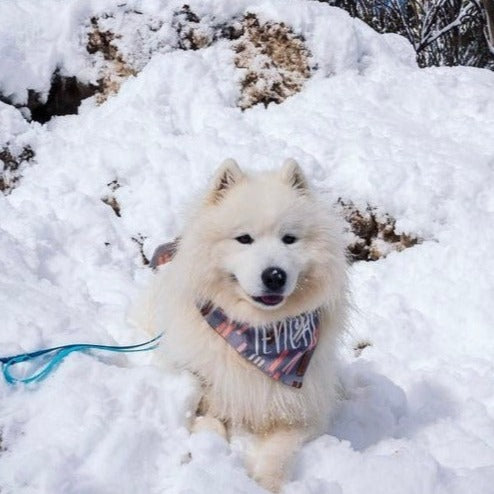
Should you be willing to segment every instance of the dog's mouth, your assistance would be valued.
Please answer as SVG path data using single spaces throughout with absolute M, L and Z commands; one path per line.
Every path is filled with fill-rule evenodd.
M 252 299 L 256 302 L 263 305 L 267 306 L 272 307 L 279 305 L 284 301 L 284 297 L 281 295 L 274 295 L 270 294 L 272 295 L 264 295 L 256 297 L 253 296 Z

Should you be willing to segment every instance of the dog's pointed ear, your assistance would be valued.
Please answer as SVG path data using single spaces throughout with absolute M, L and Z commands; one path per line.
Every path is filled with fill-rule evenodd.
M 245 176 L 235 160 L 231 158 L 228 158 L 220 165 L 213 178 L 211 187 L 207 197 L 208 202 L 213 203 L 218 203 L 223 198 L 225 194 L 232 186 L 236 184 Z
M 309 189 L 308 183 L 304 174 L 301 168 L 297 162 L 293 158 L 289 158 L 285 160 L 280 172 L 282 180 L 289 185 L 302 194 L 306 194 Z

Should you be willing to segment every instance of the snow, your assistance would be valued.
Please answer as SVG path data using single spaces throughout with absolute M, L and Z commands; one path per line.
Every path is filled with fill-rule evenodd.
M 286 156 L 297 157 L 317 187 L 333 202 L 339 197 L 364 207 L 368 203 L 396 217 L 399 230 L 420 235 L 424 243 L 372 263 L 358 262 L 350 267 L 354 307 L 351 330 L 342 343 L 341 378 L 345 397 L 328 433 L 302 448 L 286 493 L 309 494 L 489 494 L 494 481 L 494 349 L 493 328 L 494 160 L 494 73 L 472 68 L 416 68 L 410 46 L 399 36 L 378 34 L 339 10 L 312 1 L 214 1 L 189 3 L 193 11 L 221 22 L 252 11 L 263 21 L 284 21 L 304 36 L 315 68 L 302 91 L 279 105 L 257 106 L 242 113 L 236 106 L 242 72 L 235 68 L 229 42 L 222 39 L 196 52 L 172 49 L 173 42 L 160 44 L 155 31 L 120 21 L 126 35 L 117 41 L 125 53 L 152 54 L 148 64 L 99 107 L 93 98 L 83 102 L 78 115 L 53 118 L 46 126 L 25 121 L 18 110 L 0 101 L 0 149 L 6 145 L 17 151 L 27 144 L 35 151 L 34 163 L 22 169 L 22 179 L 10 195 L 0 196 L 0 355 L 8 355 L 54 345 L 81 342 L 129 344 L 148 339 L 126 321 L 127 310 L 151 274 L 143 265 L 135 238 L 144 238 L 143 252 L 149 257 L 155 247 L 177 234 L 185 207 L 204 185 L 217 164 L 230 155 L 252 170 L 278 166 Z M 126 356 L 71 355 L 52 376 L 40 384 L 13 388 L 0 381 L 0 491 L 7 493 L 145 493 L 262 492 L 242 468 L 241 447 L 205 433 L 190 436 L 184 425 L 197 397 L 190 377 L 155 368 L 150 354 Z M 93 14 L 122 11 L 114 1 L 6 0 L 0 4 L 0 92 L 19 104 L 26 101 L 28 88 L 47 94 L 54 68 L 94 83 L 99 67 L 84 50 L 84 37 Z M 172 18 L 182 2 L 128 2 L 147 19 L 159 19 L 162 39 L 173 40 Z M 120 218 L 102 200 L 114 179 L 122 186 L 113 192 L 122 209 Z M 371 343 L 357 356 L 353 349 L 361 341 Z

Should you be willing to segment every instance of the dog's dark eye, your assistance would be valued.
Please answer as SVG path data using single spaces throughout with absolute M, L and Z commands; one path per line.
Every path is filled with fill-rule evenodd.
M 251 244 L 255 241 L 254 240 L 249 234 L 243 234 L 245 235 L 241 235 L 235 238 L 239 243 L 244 244 Z
M 286 244 L 292 244 L 296 242 L 297 240 L 297 239 L 294 235 L 288 234 L 287 234 L 282 237 L 282 242 Z

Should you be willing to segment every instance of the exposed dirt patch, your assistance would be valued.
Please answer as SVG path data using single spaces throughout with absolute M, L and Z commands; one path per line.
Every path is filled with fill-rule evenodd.
M 26 146 L 18 153 L 13 152 L 12 150 L 6 147 L 0 149 L 0 191 L 6 195 L 10 193 L 17 185 L 22 175 L 21 174 L 22 165 L 31 161 L 34 156 L 34 151 L 28 146 Z
M 121 217 L 121 210 L 120 205 L 114 195 L 114 192 L 121 187 L 117 179 L 116 179 L 106 185 L 110 188 L 110 193 L 102 198 L 102 202 L 106 204 L 112 208 L 117 217 Z
M 100 73 L 100 77 L 98 81 L 97 102 L 101 104 L 112 94 L 117 93 L 122 83 L 130 76 L 136 75 L 137 72 L 124 58 L 114 41 L 122 36 L 100 26 L 102 20 L 94 16 L 91 20 L 91 28 L 88 34 L 88 41 L 86 47 L 89 54 L 94 55 L 100 55 L 104 61 L 101 65 Z M 107 19 L 112 16 L 107 16 L 102 19 Z
M 272 102 L 281 103 L 288 97 L 300 91 L 305 81 L 310 75 L 310 68 L 309 63 L 310 53 L 304 44 L 303 38 L 295 34 L 291 28 L 283 23 L 276 23 L 268 22 L 261 24 L 258 18 L 253 14 L 247 14 L 242 22 L 243 35 L 232 45 L 236 53 L 235 64 L 238 68 L 245 69 L 246 72 L 241 84 L 241 96 L 238 105 L 244 110 L 262 102 L 265 106 Z
M 101 53 L 105 60 L 113 60 L 120 57 L 117 47 L 112 43 L 116 35 L 111 31 L 102 29 L 99 25 L 100 20 L 96 17 L 92 17 L 90 21 L 91 25 L 91 29 L 88 35 L 88 41 L 86 47 L 89 54 Z M 103 17 L 107 18 L 108 16 Z
M 349 224 L 348 233 L 350 234 L 351 240 L 347 248 L 349 258 L 351 262 L 362 261 L 374 261 L 384 257 L 392 251 L 400 251 L 422 242 L 420 238 L 412 234 L 396 232 L 396 220 L 388 214 L 379 214 L 376 208 L 368 205 L 364 211 L 359 210 L 352 202 L 345 202 L 340 199 L 337 204 L 342 208 L 345 219 Z
M 144 254 L 144 250 L 143 248 L 144 242 L 146 239 L 146 237 L 139 233 L 134 237 L 132 237 L 132 240 L 138 245 L 143 265 L 147 266 L 148 264 L 149 266 L 150 262 L 146 255 Z
M 359 357 L 362 353 L 367 347 L 372 346 L 372 343 L 366 340 L 362 340 L 362 341 L 357 342 L 353 348 L 354 354 L 355 357 Z

